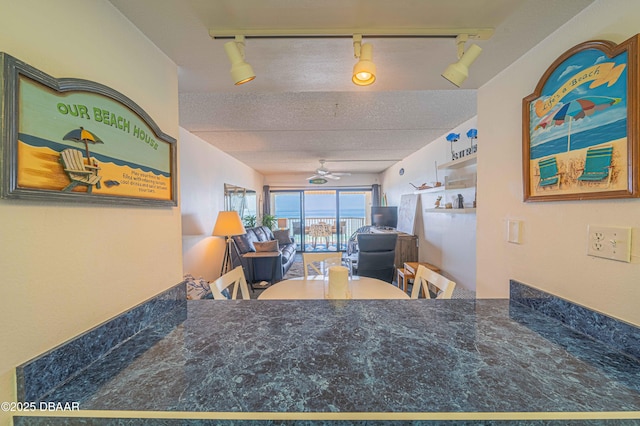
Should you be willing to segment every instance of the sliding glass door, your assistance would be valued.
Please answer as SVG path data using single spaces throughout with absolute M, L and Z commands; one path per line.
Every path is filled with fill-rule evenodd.
M 346 251 L 349 237 L 358 229 L 363 226 L 370 224 L 370 211 L 372 202 L 371 191 L 353 190 L 355 191 L 343 190 L 338 191 L 338 232 L 340 251 Z
M 304 251 L 337 251 L 336 228 L 337 207 L 335 190 L 316 190 L 312 191 L 304 191 L 304 222 L 306 229 L 306 237 L 307 235 Z
M 348 237 L 360 227 L 369 224 L 371 200 L 371 190 L 358 190 L 336 189 L 335 190 L 271 191 L 271 204 L 273 213 L 279 221 L 279 227 L 288 228 L 297 245 L 298 251 L 346 251 Z

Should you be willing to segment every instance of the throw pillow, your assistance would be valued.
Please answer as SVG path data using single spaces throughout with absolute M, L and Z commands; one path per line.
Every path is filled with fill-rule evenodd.
M 247 234 L 243 234 L 241 235 L 233 236 L 234 241 L 241 255 L 248 252 L 255 252 L 256 250 L 253 243 Z
M 212 295 L 209 284 L 207 281 L 202 278 L 197 280 L 190 274 L 185 274 L 184 279 L 186 283 L 187 297 L 188 300 L 211 299 Z
M 278 242 L 280 246 L 283 246 L 292 243 L 292 242 L 289 229 L 280 229 L 282 230 L 277 230 L 273 231 L 274 236 L 275 238 Z
M 279 250 L 278 240 L 272 240 L 271 241 L 261 242 L 255 242 L 254 245 L 256 252 L 278 252 Z

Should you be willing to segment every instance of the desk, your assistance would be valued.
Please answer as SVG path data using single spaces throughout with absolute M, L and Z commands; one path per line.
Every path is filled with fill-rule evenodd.
M 413 262 L 418 261 L 419 256 L 418 237 L 414 235 L 408 234 L 394 230 L 388 230 L 371 227 L 371 233 L 396 233 L 398 237 L 396 245 L 394 264 L 397 270 L 398 269 L 402 268 L 405 262 Z
M 288 300 L 311 299 L 324 299 L 324 280 L 322 276 L 310 276 L 308 279 L 298 278 L 282 281 L 264 290 L 258 297 L 259 300 Z M 354 276 L 351 285 L 351 299 L 409 299 L 408 295 L 398 288 L 386 282 L 374 278 Z

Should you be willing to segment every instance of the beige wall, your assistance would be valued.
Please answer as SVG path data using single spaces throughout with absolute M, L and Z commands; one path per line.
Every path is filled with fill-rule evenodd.
M 0 200 L 0 324 L 0 401 L 14 401 L 14 367 L 179 282 L 182 276 L 179 208 L 157 208 L 100 206 L 56 203 Z M 55 77 L 83 78 L 107 85 L 131 98 L 150 115 L 163 131 L 174 137 L 178 137 L 177 67 L 105 0 L 58 0 L 54 1 L 20 0 L 0 0 L 0 49 Z M 8 413 L 0 413 L 0 424 L 9 424 Z
M 218 211 L 224 210 L 224 183 L 231 184 L 254 190 L 261 196 L 263 177 L 254 170 L 187 131 L 180 128 L 180 162 L 181 178 L 180 182 L 183 250 L 183 263 L 184 273 L 190 273 L 196 278 L 202 277 L 208 280 L 212 280 L 218 277 L 224 252 L 224 238 L 211 236 Z
M 424 213 L 425 209 L 433 208 L 437 196 L 443 195 L 443 203 L 458 193 L 438 192 L 420 194 L 419 210 L 416 216 L 416 225 L 415 234 L 419 236 L 419 260 L 428 262 L 441 268 L 442 273 L 466 289 L 475 290 L 476 280 L 476 214 Z M 382 190 L 387 196 L 389 205 L 399 205 L 402 194 L 411 194 L 415 191 L 411 184 L 419 186 L 423 183 L 432 185 L 436 180 L 436 164 L 441 165 L 451 161 L 451 144 L 446 139 L 446 135 L 452 132 L 461 134 L 461 139 L 454 144 L 454 152 L 470 146 L 466 133 L 471 128 L 476 128 L 476 118 L 474 117 L 431 142 L 421 149 L 388 169 L 382 175 Z M 463 169 L 437 171 L 437 180 L 444 184 L 446 176 L 474 173 L 476 167 L 472 165 Z M 465 201 L 473 201 L 473 190 L 464 189 Z M 479 149 L 484 149 L 482 141 L 487 139 L 482 133 L 479 138 Z M 401 168 L 405 169 L 403 175 L 398 174 Z
M 574 45 L 593 39 L 606 39 L 620 43 L 639 31 L 640 2 L 633 0 L 599 0 L 589 7 L 479 90 L 478 97 L 478 128 L 484 143 L 478 157 L 478 197 L 480 208 L 477 215 L 477 293 L 479 297 L 507 297 L 509 278 L 517 280 L 634 324 L 640 325 L 640 225 L 640 200 L 548 202 L 542 203 L 523 203 L 521 160 L 521 100 L 533 91 L 539 79 L 555 59 Z M 595 224 L 632 227 L 632 262 L 624 263 L 586 256 L 588 224 Z M 504 237 L 505 221 L 510 218 L 523 220 L 523 245 L 508 244 Z

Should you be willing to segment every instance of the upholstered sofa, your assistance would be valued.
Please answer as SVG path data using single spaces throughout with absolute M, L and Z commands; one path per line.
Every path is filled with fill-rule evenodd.
M 240 265 L 243 267 L 247 280 L 252 280 L 255 282 L 272 280 L 273 264 L 274 259 L 269 257 L 263 258 L 246 258 L 242 256 L 249 252 L 257 252 L 256 246 L 260 246 L 260 243 L 264 243 L 272 241 L 277 241 L 279 254 L 275 265 L 274 282 L 280 281 L 289 269 L 295 259 L 296 245 L 291 238 L 288 230 L 279 230 L 274 232 L 266 226 L 260 226 L 253 228 L 247 228 L 245 234 L 232 237 L 235 243 L 234 248 L 231 252 L 232 261 L 234 268 Z M 252 269 L 249 262 L 253 262 L 253 267 Z

